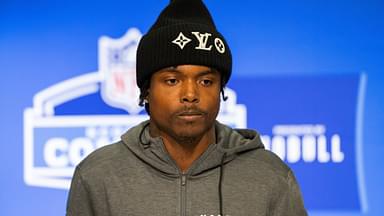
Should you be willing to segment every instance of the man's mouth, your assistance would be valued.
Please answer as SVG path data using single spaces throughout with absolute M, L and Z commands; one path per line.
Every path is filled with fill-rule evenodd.
M 199 111 L 184 111 L 186 112 L 182 112 L 178 114 L 178 117 L 184 120 L 189 121 L 193 121 L 203 117 L 204 113 Z

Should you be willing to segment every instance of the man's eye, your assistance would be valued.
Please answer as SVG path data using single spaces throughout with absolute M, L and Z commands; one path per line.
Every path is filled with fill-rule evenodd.
M 204 86 L 208 86 L 212 85 L 213 81 L 209 79 L 203 79 L 202 81 L 201 79 L 201 84 Z
M 179 82 L 178 81 L 177 79 L 168 79 L 164 81 L 169 85 L 175 85 Z

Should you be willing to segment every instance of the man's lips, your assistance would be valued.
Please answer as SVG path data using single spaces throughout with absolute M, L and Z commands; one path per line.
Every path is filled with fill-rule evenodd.
M 180 116 L 192 116 L 199 115 L 203 115 L 203 113 L 202 112 L 194 111 L 192 112 L 184 112 L 177 114 Z
M 183 112 L 180 112 L 177 116 L 182 119 L 190 121 L 196 120 L 200 118 L 204 115 L 204 113 L 199 111 L 187 111 Z

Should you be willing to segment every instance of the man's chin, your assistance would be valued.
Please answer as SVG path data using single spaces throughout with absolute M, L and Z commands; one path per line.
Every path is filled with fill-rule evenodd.
M 202 132 L 186 131 L 182 131 L 184 132 L 180 132 L 176 133 L 177 138 L 183 140 L 183 139 L 188 140 L 193 140 L 201 138 L 203 135 L 203 133 Z
M 195 142 L 200 140 L 205 134 L 205 133 L 209 133 L 210 130 L 201 126 L 197 127 L 193 127 L 177 128 L 177 129 L 174 134 L 175 134 L 177 140 L 185 142 Z

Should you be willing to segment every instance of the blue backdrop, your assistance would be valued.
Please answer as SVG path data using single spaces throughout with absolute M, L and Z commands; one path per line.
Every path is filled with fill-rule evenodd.
M 229 85 L 237 94 L 237 104 L 245 104 L 247 111 L 247 126 L 257 129 L 264 135 L 264 141 L 294 169 L 303 191 L 306 205 L 310 211 L 310 215 L 361 215 L 378 216 L 384 214 L 384 208 L 380 195 L 384 194 L 384 171 L 383 167 L 384 139 L 381 135 L 384 122 L 384 63 L 383 59 L 384 41 L 384 3 L 380 1 L 281 1 L 222 1 L 206 0 L 218 28 L 226 38 L 233 52 L 233 78 Z M 36 1 L 6 0 L 0 2 L 0 98 L 1 108 L 0 141 L 2 149 L 0 153 L 1 169 L 0 215 L 65 215 L 67 189 L 59 189 L 58 183 L 48 181 L 40 184 L 26 184 L 26 157 L 28 138 L 35 143 L 33 167 L 45 168 L 60 161 L 47 159 L 44 155 L 44 142 L 53 136 L 64 136 L 71 139 L 92 130 L 76 127 L 63 129 L 59 132 L 47 127 L 48 123 L 42 121 L 34 128 L 29 129 L 24 111 L 35 106 L 34 99 L 37 93 L 66 80 L 99 71 L 99 39 L 103 36 L 120 39 L 131 27 L 146 32 L 168 0 L 124 1 Z M 99 94 L 96 93 L 55 107 L 55 115 L 111 114 L 123 114 L 127 111 L 106 106 Z M 297 156 L 289 150 L 279 147 L 279 136 L 287 139 L 287 144 L 294 149 L 297 143 L 317 146 L 317 151 L 312 154 L 310 149 Z M 35 170 L 44 180 L 47 175 L 62 180 L 70 170 L 62 169 L 58 174 L 51 170 Z M 319 156 L 323 137 L 327 142 L 328 159 L 326 153 Z M 96 89 L 101 81 L 95 78 Z M 34 139 L 25 134 L 30 130 Z M 311 136 L 316 139 L 316 144 L 311 143 Z M 304 141 L 305 134 L 310 137 Z M 55 123 L 56 128 L 63 127 Z

